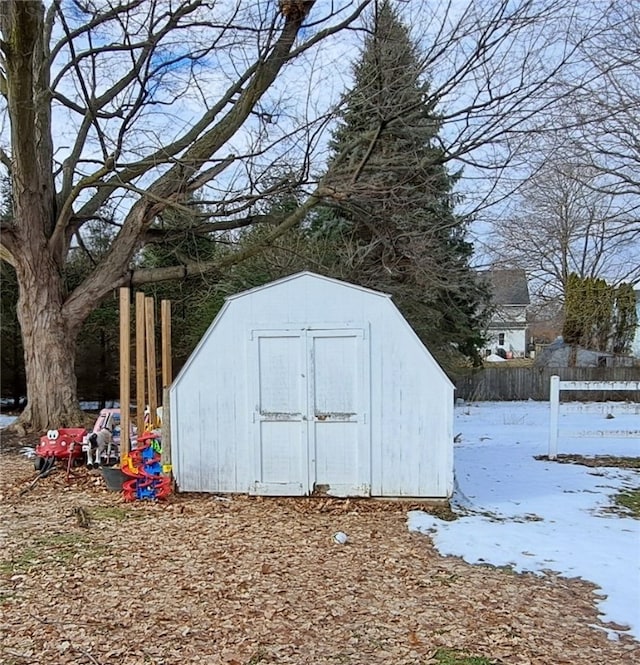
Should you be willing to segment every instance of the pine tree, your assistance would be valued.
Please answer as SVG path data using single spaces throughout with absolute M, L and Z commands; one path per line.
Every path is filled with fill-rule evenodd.
M 460 175 L 448 173 L 438 138 L 441 122 L 422 76 L 419 53 L 410 36 L 389 2 L 385 1 L 378 7 L 360 58 L 354 66 L 354 85 L 345 98 L 344 108 L 330 145 L 332 152 L 327 182 L 335 191 L 334 223 L 324 230 L 339 235 L 341 244 L 342 276 L 370 287 L 389 292 L 423 340 L 435 350 L 450 350 L 455 347 L 466 355 L 476 355 L 476 349 L 481 343 L 481 312 L 485 310 L 486 294 L 469 266 L 473 247 L 465 240 L 468 221 L 453 211 L 458 199 L 453 189 Z
M 86 319 L 78 336 L 75 369 L 78 385 L 78 395 L 80 399 L 91 402 L 96 401 L 101 409 L 106 406 L 108 401 L 118 398 L 119 372 L 119 361 L 118 300 L 115 290 L 112 295 L 101 302 Z M 70 291 L 77 287 L 91 272 L 99 259 L 107 253 L 114 234 L 113 216 L 106 207 L 102 212 L 103 219 L 88 225 L 82 245 L 75 247 L 64 268 L 65 287 Z
M 637 325 L 637 317 L 635 307 L 635 295 L 632 285 L 624 283 L 616 287 L 608 284 L 604 279 L 595 277 L 583 278 L 572 272 L 567 281 L 565 304 L 565 320 L 563 328 L 563 337 L 567 343 L 602 352 L 609 351 L 616 353 L 625 353 L 629 351 Z
M 638 319 L 636 307 L 636 298 L 634 289 L 632 284 L 628 283 L 623 283 L 616 288 L 615 293 L 615 306 L 613 316 L 612 349 L 613 353 L 627 353 L 630 351 L 638 324 Z
M 158 268 L 166 266 L 210 261 L 224 252 L 224 243 L 219 243 L 214 234 L 206 233 L 206 209 L 195 196 L 178 209 L 168 209 L 155 221 L 149 232 L 151 236 L 156 235 L 159 241 L 147 244 L 140 256 L 140 266 L 146 268 Z M 212 298 L 222 303 L 215 293 L 215 285 L 218 280 L 203 274 L 188 276 L 184 278 L 147 285 L 141 289 L 146 295 L 154 298 L 158 306 L 162 299 L 171 300 L 172 318 L 172 344 L 173 370 L 178 372 L 212 320 L 200 315 L 202 304 Z M 185 229 L 191 229 L 191 233 L 185 233 Z

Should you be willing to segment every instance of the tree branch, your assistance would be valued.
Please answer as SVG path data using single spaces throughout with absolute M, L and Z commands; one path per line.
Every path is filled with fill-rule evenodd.
M 300 206 L 288 216 L 260 241 L 240 251 L 232 253 L 219 260 L 206 263 L 193 263 L 176 266 L 135 270 L 118 282 L 117 286 L 130 283 L 132 287 L 137 287 L 145 284 L 176 279 L 180 279 L 195 275 L 209 274 L 221 271 L 256 255 L 290 230 L 301 223 L 310 211 L 320 203 L 325 192 L 319 188 Z
M 12 162 L 11 158 L 1 146 L 0 148 L 0 161 L 6 168 L 9 174 L 11 174 Z
M 12 266 L 16 266 L 15 258 L 12 253 L 10 249 L 6 245 L 6 235 L 0 243 L 0 259 L 6 262 Z
M 107 259 L 67 299 L 65 309 L 69 316 L 82 319 L 92 307 L 95 300 L 113 285 L 123 283 L 123 269 L 140 245 L 141 235 L 151 222 L 166 206 L 168 198 L 185 196 L 187 184 L 197 177 L 198 170 L 238 131 L 259 100 L 269 88 L 284 65 L 303 21 L 301 16 L 286 18 L 279 36 L 266 56 L 249 69 L 255 72 L 231 108 L 217 124 L 191 143 L 179 160 L 148 187 L 144 197 L 134 204 L 126 218 L 123 227 L 114 241 Z M 79 212 L 81 216 L 94 213 L 93 207 L 98 199 L 94 198 L 89 204 L 82 207 Z M 122 185 L 121 174 L 116 174 L 105 185 L 105 189 Z

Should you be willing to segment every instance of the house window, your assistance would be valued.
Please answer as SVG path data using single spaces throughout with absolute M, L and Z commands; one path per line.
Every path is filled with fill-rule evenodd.
M 597 361 L 597 366 L 600 367 L 606 367 L 607 365 L 607 357 L 605 356 L 598 356 Z
M 505 340 L 505 334 L 503 333 L 499 333 L 498 336 L 498 345 L 500 346 L 504 346 Z

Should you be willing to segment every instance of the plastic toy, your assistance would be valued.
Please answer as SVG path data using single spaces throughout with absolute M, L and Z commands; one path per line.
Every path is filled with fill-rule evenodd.
M 122 456 L 120 466 L 122 472 L 131 479 L 123 482 L 123 496 L 126 501 L 164 499 L 171 493 L 171 480 L 169 476 L 162 475 L 162 467 L 160 453 L 161 449 L 160 436 L 154 432 L 145 432 L 137 438 L 137 447 L 128 455 Z
M 87 464 L 99 464 L 105 466 L 111 466 L 118 463 L 120 455 L 120 446 L 121 418 L 120 409 L 116 408 L 106 408 L 101 410 L 97 418 L 91 431 L 87 433 L 83 440 L 83 450 L 87 457 Z M 103 427 L 108 427 L 111 431 L 113 435 L 113 443 L 104 453 L 101 459 L 94 459 L 95 451 L 92 451 L 91 445 L 89 441 L 89 436 L 94 433 L 98 433 Z M 136 428 L 132 425 L 130 428 L 130 437 L 131 447 L 135 449 L 136 443 Z
M 50 430 L 41 437 L 35 451 L 34 464 L 36 471 L 42 472 L 47 466 L 52 468 L 56 460 L 64 460 L 69 466 L 82 464 L 84 459 L 83 442 L 87 432 L 85 428 L 62 428 Z

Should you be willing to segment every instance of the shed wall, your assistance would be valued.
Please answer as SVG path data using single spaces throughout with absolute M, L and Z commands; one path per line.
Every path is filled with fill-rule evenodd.
M 249 366 L 251 330 L 302 329 L 306 327 L 359 327 L 368 334 L 370 409 L 367 418 L 371 441 L 371 495 L 379 496 L 446 497 L 452 493 L 452 458 L 453 386 L 388 297 L 311 275 L 302 275 L 230 299 L 191 357 L 171 389 L 172 437 L 176 478 L 181 491 L 228 492 L 247 492 L 256 479 L 252 425 L 255 405 L 249 403 L 253 368 Z

